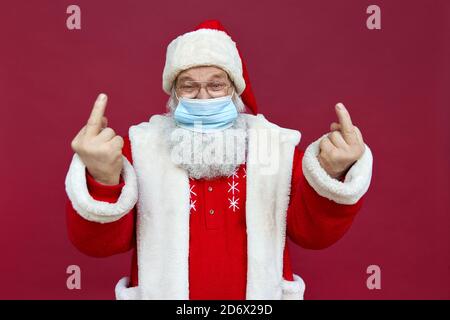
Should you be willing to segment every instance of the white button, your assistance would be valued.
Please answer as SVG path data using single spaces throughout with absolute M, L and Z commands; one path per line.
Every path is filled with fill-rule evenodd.
M 212 209 L 211 208 L 209 212 L 211 215 L 214 214 L 214 210 Z
M 209 193 L 210 192 L 214 189 L 210 186 L 208 188 Z

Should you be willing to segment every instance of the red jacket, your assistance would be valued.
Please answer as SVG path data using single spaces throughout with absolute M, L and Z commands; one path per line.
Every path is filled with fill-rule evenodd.
M 212 181 L 190 179 L 191 195 L 190 235 L 189 252 L 189 291 L 190 299 L 245 299 L 247 259 L 245 210 L 245 192 L 245 167 L 243 164 L 234 177 L 216 179 Z M 294 153 L 290 200 L 287 216 L 287 236 L 295 243 L 304 248 L 311 249 L 322 249 L 331 245 L 341 238 L 349 228 L 364 199 L 362 198 L 352 205 L 339 204 L 321 196 L 310 186 L 302 172 L 302 161 L 304 152 L 296 148 Z M 88 221 L 79 215 L 68 199 L 67 204 L 67 223 L 70 240 L 81 251 L 89 256 L 106 257 L 134 249 L 131 267 L 131 286 L 138 286 L 138 269 L 136 251 L 136 208 L 117 221 L 104 224 Z M 88 189 L 93 199 L 114 203 L 118 198 L 124 185 L 123 179 L 117 186 L 106 186 L 97 182 L 86 172 Z M 283 277 L 287 280 L 293 279 L 288 249 L 287 245 L 284 252 Z M 126 136 L 122 154 L 132 163 L 130 141 Z

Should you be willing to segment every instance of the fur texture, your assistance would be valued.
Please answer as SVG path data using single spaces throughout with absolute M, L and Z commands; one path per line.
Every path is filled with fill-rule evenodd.
M 122 174 L 125 184 L 117 203 L 110 203 L 96 200 L 91 197 L 87 188 L 86 177 L 85 173 L 86 167 L 77 154 L 74 154 L 65 181 L 66 192 L 75 210 L 84 218 L 90 221 L 102 223 L 112 222 L 118 220 L 130 211 L 136 205 L 138 194 L 137 185 L 137 181 L 134 169 L 127 159 L 123 155 L 123 167 Z
M 172 163 L 166 135 L 173 123 L 171 117 L 156 115 L 146 122 L 131 127 L 129 133 L 133 157 L 133 167 L 124 156 L 123 176 L 125 180 L 125 186 L 116 204 L 97 201 L 90 197 L 86 184 L 85 167 L 76 154 L 73 159 L 66 178 L 66 191 L 76 211 L 87 220 L 103 223 L 118 220 L 137 203 L 137 241 L 139 276 L 139 287 L 128 288 L 128 278 L 121 279 L 116 287 L 116 299 L 189 299 L 188 263 L 189 243 L 189 180 L 188 171 Z M 299 143 L 300 135 L 298 131 L 281 128 L 267 121 L 262 115 L 254 116 L 243 114 L 248 130 L 246 219 L 248 263 L 246 299 L 302 299 L 305 286 L 300 277 L 294 274 L 294 281 L 287 281 L 282 278 L 284 248 L 286 233 L 286 213 L 289 202 L 294 147 Z M 344 183 L 333 179 L 321 168 L 317 158 L 320 138 L 306 149 L 302 164 L 304 174 L 310 185 L 322 196 L 342 204 L 356 203 L 367 190 L 371 180 L 372 160 L 371 150 L 367 146 L 364 154 L 352 167 L 347 174 Z
M 236 44 L 229 35 L 222 31 L 210 29 L 201 29 L 180 35 L 170 43 L 167 49 L 165 66 L 163 72 L 163 88 L 166 93 L 170 95 L 173 83 L 178 74 L 182 71 L 195 66 L 216 66 L 220 67 L 226 71 L 235 85 L 239 96 L 245 89 L 246 85 L 243 74 L 242 62 L 237 49 Z
M 170 161 L 170 150 L 164 138 L 164 133 L 170 125 L 170 118 L 162 116 L 153 116 L 150 121 L 130 128 L 130 139 L 132 148 L 134 169 L 138 178 L 139 192 L 137 226 L 137 236 L 139 275 L 139 287 L 126 288 L 127 278 L 121 279 L 116 289 L 117 298 L 162 299 L 189 299 L 188 266 L 189 238 L 189 184 L 187 172 Z M 283 260 L 286 226 L 286 213 L 289 201 L 290 185 L 294 149 L 300 138 L 299 132 L 272 125 L 262 116 L 243 115 L 248 125 L 249 135 L 249 145 L 247 169 L 247 189 L 246 212 L 248 243 L 247 299 L 283 299 L 285 288 L 289 297 L 302 298 L 302 287 L 297 277 L 297 284 L 291 284 L 282 278 Z
M 319 151 L 319 147 L 320 141 L 327 135 L 324 135 L 307 147 L 302 164 L 303 172 L 308 182 L 318 194 L 337 203 L 349 205 L 354 204 L 367 192 L 370 184 L 372 173 L 373 158 L 372 153 L 369 147 L 365 144 L 365 151 L 361 158 L 354 164 L 346 174 L 344 182 L 334 179 L 328 175 L 326 171 L 321 166 L 317 158 Z
M 211 179 L 223 176 L 229 176 L 233 174 L 240 164 L 245 162 L 245 158 L 247 140 L 246 129 L 246 123 L 244 117 L 240 115 L 236 120 L 232 127 L 222 131 L 211 133 L 194 132 L 177 126 L 172 116 L 169 116 L 168 126 L 164 136 L 167 140 L 169 146 L 172 159 L 177 158 L 177 162 L 180 167 L 187 171 L 189 177 L 196 179 L 206 178 Z

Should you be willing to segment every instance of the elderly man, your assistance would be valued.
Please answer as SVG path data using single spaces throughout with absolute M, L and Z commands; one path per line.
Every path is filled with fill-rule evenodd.
M 163 74 L 163 90 L 170 95 L 167 114 L 152 116 L 149 121 L 130 127 L 128 136 L 123 138 L 107 127 L 105 112 L 107 96 L 99 94 L 87 123 L 71 142 L 75 153 L 66 178 L 67 218 L 70 239 L 79 250 L 91 256 L 104 257 L 133 250 L 131 273 L 116 284 L 116 299 L 302 299 L 305 287 L 303 280 L 292 271 L 287 244 L 287 237 L 304 248 L 319 249 L 328 247 L 344 235 L 360 208 L 371 179 L 372 155 L 359 130 L 352 123 L 349 113 L 342 104 L 335 105 L 338 122 L 332 124 L 329 132 L 307 147 L 305 152 L 299 149 L 300 133 L 271 123 L 257 112 L 246 69 L 236 45 L 217 20 L 203 22 L 194 31 L 181 35 L 169 44 Z

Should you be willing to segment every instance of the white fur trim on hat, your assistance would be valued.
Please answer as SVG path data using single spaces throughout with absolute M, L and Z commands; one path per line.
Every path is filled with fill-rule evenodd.
M 354 204 L 365 194 L 369 187 L 371 179 L 372 173 L 373 158 L 372 153 L 369 147 L 365 144 L 365 150 L 361 158 L 354 163 L 346 175 L 344 182 L 332 178 L 321 166 L 317 158 L 320 150 L 319 146 L 320 142 L 328 134 L 326 134 L 307 147 L 303 158 L 302 165 L 304 176 L 308 182 L 318 194 L 337 203 L 349 205 Z
M 166 61 L 163 73 L 163 88 L 166 93 L 170 95 L 173 83 L 180 72 L 189 68 L 199 66 L 216 66 L 221 68 L 227 72 L 234 84 L 239 95 L 245 90 L 246 85 L 243 76 L 242 63 L 235 42 L 225 32 L 213 29 L 200 29 L 182 35 L 173 40 L 168 46 L 166 56 Z

